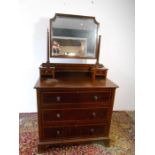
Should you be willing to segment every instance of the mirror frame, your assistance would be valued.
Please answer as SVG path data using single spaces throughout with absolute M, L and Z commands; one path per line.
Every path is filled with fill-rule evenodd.
M 50 18 L 50 23 L 49 27 L 50 25 L 49 32 L 49 57 L 54 58 L 69 58 L 84 59 L 98 59 L 99 53 L 98 45 L 99 39 L 98 34 L 99 24 L 100 26 L 99 22 L 96 21 L 95 17 L 91 16 L 76 15 L 70 14 L 56 13 L 54 17 L 52 18 Z M 94 53 L 95 51 L 95 55 L 94 57 L 90 57 L 86 56 L 87 57 L 70 56 L 53 56 L 52 53 L 52 48 L 51 48 L 53 43 L 52 28 L 52 22 L 54 22 L 58 16 L 63 17 L 70 17 L 75 18 L 88 19 L 92 19 L 97 26 L 96 31 L 96 44 L 95 48 L 96 46 Z

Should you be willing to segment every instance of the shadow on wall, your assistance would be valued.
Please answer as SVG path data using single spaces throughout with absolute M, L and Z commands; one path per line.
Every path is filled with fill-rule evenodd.
M 47 28 L 49 28 L 49 18 L 42 18 L 36 23 L 35 24 L 34 28 L 33 43 L 32 42 L 34 49 L 33 48 L 34 53 L 35 63 L 37 63 L 39 66 L 42 62 L 46 62 L 46 58 L 47 46 Z

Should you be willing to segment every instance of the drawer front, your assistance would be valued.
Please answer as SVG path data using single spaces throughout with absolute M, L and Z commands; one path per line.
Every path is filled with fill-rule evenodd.
M 67 103 L 73 103 L 77 101 L 76 98 L 76 94 L 73 92 L 43 92 L 41 95 L 41 100 L 43 104 L 48 105 L 56 104 Z
M 104 70 L 97 70 L 96 73 L 98 75 L 106 75 L 106 71 Z
M 109 112 L 110 110 L 107 108 L 80 108 L 78 109 L 64 109 L 46 110 L 42 110 L 42 117 L 43 121 L 45 124 L 58 122 L 59 123 L 60 121 L 69 122 L 78 122 L 84 121 L 99 122 L 103 122 L 108 120 Z
M 95 125 L 75 126 L 57 127 L 45 127 L 43 130 L 43 134 L 45 139 L 51 139 L 49 138 L 56 139 L 66 138 L 83 137 L 95 137 L 106 136 L 108 134 L 107 131 L 107 125 L 105 124 L 99 124 Z
M 103 105 L 111 106 L 112 97 L 113 95 L 113 91 L 76 91 L 74 92 L 42 92 L 41 95 L 41 102 L 42 106 L 62 106 L 62 105 L 66 106 L 68 105 L 77 106 L 76 102 L 77 103 L 82 105 L 87 104 L 95 105 L 97 103 L 101 103 Z
M 41 69 L 40 71 L 42 76 L 43 75 L 52 75 L 53 71 L 54 70 L 50 69 L 44 68 L 46 69 Z

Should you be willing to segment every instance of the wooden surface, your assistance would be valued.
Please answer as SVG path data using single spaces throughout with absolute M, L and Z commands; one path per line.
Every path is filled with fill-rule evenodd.
M 41 79 L 39 78 L 35 86 L 36 89 L 49 88 L 67 88 L 65 89 L 70 88 L 115 88 L 119 87 L 110 80 L 108 79 L 99 78 L 94 81 L 89 77 L 81 77 L 74 75 L 75 76 L 63 77 L 58 78 L 60 79 L 45 78 Z
M 97 60 L 97 64 L 77 64 L 49 63 L 49 56 L 47 51 L 47 63 L 42 63 L 39 69 L 40 71 L 40 77 L 34 87 L 36 89 L 37 97 L 38 123 L 39 138 L 38 147 L 38 151 L 40 152 L 49 148 L 55 145 L 59 145 L 74 144 L 85 142 L 90 142 L 100 140 L 104 141 L 106 145 L 109 145 L 109 134 L 113 107 L 115 94 L 115 90 L 119 87 L 107 78 L 107 73 L 108 69 L 101 64 L 99 64 L 100 42 L 101 36 L 98 40 L 98 30 L 99 24 L 94 17 L 82 16 L 63 14 L 56 14 L 54 18 L 50 19 L 49 46 L 50 57 L 51 56 L 52 36 L 52 23 L 56 18 L 56 16 L 75 17 L 75 18 L 92 19 L 97 24 L 96 39 L 96 53 L 95 57 Z

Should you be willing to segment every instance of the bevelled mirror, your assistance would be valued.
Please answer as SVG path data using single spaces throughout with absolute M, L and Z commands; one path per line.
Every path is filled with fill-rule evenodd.
M 96 59 L 97 55 L 97 48 L 98 30 L 99 24 L 95 19 L 95 17 L 85 16 L 74 15 L 62 14 L 57 13 L 54 18 L 50 19 L 50 57 L 67 58 L 80 58 L 92 59 Z

